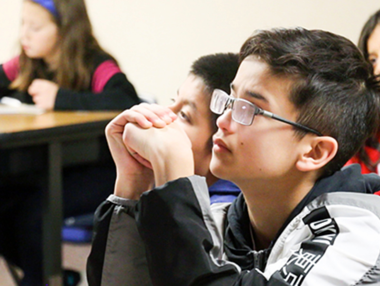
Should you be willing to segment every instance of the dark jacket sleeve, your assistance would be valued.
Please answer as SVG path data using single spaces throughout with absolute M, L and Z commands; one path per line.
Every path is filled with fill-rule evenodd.
M 140 99 L 138 97 L 134 87 L 128 80 L 124 73 L 117 73 L 111 77 L 106 84 L 102 92 L 98 93 L 94 93 L 89 91 L 85 92 L 79 92 L 67 89 L 60 88 L 57 95 L 54 110 L 93 110 L 91 111 L 100 110 L 123 110 L 131 107 L 136 104 L 140 103 Z
M 99 206 L 95 213 L 94 226 L 94 233 L 91 251 L 87 261 L 87 278 L 89 286 L 112 286 L 117 285 L 140 286 L 152 286 L 148 271 L 144 246 L 136 226 L 134 215 L 136 201 L 128 200 L 112 195 Z

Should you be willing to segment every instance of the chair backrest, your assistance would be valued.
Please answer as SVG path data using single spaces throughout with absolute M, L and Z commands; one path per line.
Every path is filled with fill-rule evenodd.
M 66 242 L 86 243 L 91 242 L 92 238 L 93 223 L 94 217 L 94 213 L 88 213 L 80 216 L 72 217 L 65 219 L 62 227 L 62 240 Z

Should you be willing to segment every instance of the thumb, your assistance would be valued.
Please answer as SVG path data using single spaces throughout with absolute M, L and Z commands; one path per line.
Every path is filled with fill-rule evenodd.
M 152 164 L 147 160 L 138 154 L 138 152 L 137 152 L 131 148 L 127 146 L 127 149 L 130 155 L 137 161 L 142 165 L 150 169 L 152 169 Z
M 33 96 L 35 92 L 35 87 L 34 89 L 33 81 L 32 83 L 28 88 L 28 90 L 27 90 L 30 95 Z
M 31 83 L 29 87 L 28 88 L 28 93 L 33 96 L 35 94 L 37 90 L 36 90 L 38 87 L 38 85 L 40 81 L 39 79 L 34 79 Z

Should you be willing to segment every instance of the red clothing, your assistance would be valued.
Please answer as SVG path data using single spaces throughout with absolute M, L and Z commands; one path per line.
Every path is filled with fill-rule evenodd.
M 371 146 L 365 145 L 364 149 L 369 159 L 374 167 L 372 168 L 368 167 L 359 157 L 359 154 L 357 154 L 349 160 L 346 164 L 347 165 L 354 164 L 352 163 L 357 163 L 361 165 L 362 173 L 363 174 L 374 173 L 378 173 L 376 174 L 380 175 L 380 168 L 379 164 L 380 158 L 380 150 L 377 148 Z M 380 134 L 378 134 L 377 137 L 378 138 L 378 142 L 380 142 Z
M 9 81 L 11 81 L 15 80 L 19 72 L 19 56 L 17 56 L 7 62 L 4 63 L 3 66 L 4 71 Z

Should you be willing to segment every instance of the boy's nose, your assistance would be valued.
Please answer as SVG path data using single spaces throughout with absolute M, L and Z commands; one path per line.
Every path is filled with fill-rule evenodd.
M 374 68 L 374 75 L 380 75 L 380 64 L 377 64 Z
M 229 108 L 225 110 L 224 113 L 219 116 L 217 120 L 217 124 L 218 128 L 222 129 L 227 130 L 231 127 L 230 126 L 232 119 L 232 110 Z

